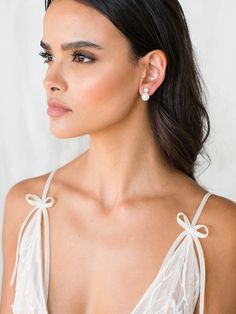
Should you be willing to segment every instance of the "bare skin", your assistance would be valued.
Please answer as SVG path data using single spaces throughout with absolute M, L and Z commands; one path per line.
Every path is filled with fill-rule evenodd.
M 202 198 L 207 191 L 196 182 L 170 166 L 163 158 L 152 134 L 147 115 L 147 103 L 142 100 L 140 95 L 145 87 L 149 87 L 151 96 L 164 80 L 167 61 L 163 51 L 155 50 L 149 53 L 136 64 L 131 62 L 129 43 L 109 20 L 95 10 L 71 0 L 54 0 L 45 15 L 43 41 L 51 45 L 53 60 L 49 63 L 44 83 L 48 99 L 57 99 L 71 108 L 71 112 L 59 118 L 50 118 L 50 128 L 53 134 L 60 138 L 69 138 L 90 134 L 91 140 L 89 150 L 59 169 L 53 178 L 49 192 L 57 201 L 49 210 L 51 243 L 51 258 L 48 308 L 50 314 L 127 314 L 133 309 L 155 277 L 172 243 L 183 229 L 176 223 L 176 216 L 179 211 L 184 211 L 191 221 Z M 233 294 L 236 279 L 232 272 L 236 257 L 233 252 L 236 242 L 234 229 L 236 220 L 236 203 L 213 194 L 208 201 L 198 223 L 207 225 L 210 229 L 209 237 L 200 240 L 205 254 L 207 274 L 205 302 L 205 314 L 233 314 L 236 305 Z M 12 252 L 4 271 L 2 300 L 0 313 L 10 313 L 10 305 L 13 301 L 13 293 L 7 286 L 12 269 L 17 236 L 21 224 L 32 207 L 25 204 L 24 197 L 25 193 L 34 193 L 40 195 L 48 174 L 23 181 L 16 185 L 8 195 L 5 212 L 5 238 L 11 234 L 12 243 L 5 245 L 5 252 Z M 97 60 L 92 64 L 85 59 L 79 63 L 72 62 L 71 51 L 61 51 L 61 44 L 78 40 L 89 40 L 101 45 L 103 49 L 86 48 L 80 49 L 81 53 L 92 55 Z M 14 216 L 14 229 L 6 223 Z M 14 201 L 18 208 L 17 215 L 13 207 Z M 221 268 L 225 262 L 230 270 Z M 224 287 L 224 297 L 222 297 L 222 287 Z M 198 313 L 198 303 L 194 313 Z

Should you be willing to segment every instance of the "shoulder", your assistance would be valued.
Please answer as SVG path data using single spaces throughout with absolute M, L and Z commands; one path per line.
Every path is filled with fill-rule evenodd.
M 206 243 L 207 247 L 205 253 L 210 260 L 211 257 L 212 261 L 217 257 L 219 270 L 223 272 L 227 271 L 226 267 L 227 263 L 231 263 L 233 259 L 236 264 L 236 203 L 232 200 L 213 194 L 209 198 L 203 213 L 205 215 L 204 222 L 208 227 L 209 233 Z M 219 263 L 222 262 L 222 265 Z
M 226 213 L 234 215 L 236 215 L 236 202 L 234 202 L 234 201 L 224 197 L 218 195 L 212 194 L 209 199 L 209 201 L 212 203 L 210 204 L 215 206 L 214 207 L 218 210 L 222 211 L 222 209 L 225 209 Z
M 45 181 L 49 174 L 44 175 L 40 176 L 23 180 L 13 185 L 8 191 L 5 198 L 3 212 L 2 239 L 2 249 L 3 263 L 1 295 L 0 310 L 1 313 L 9 313 L 11 308 L 12 303 L 14 298 L 14 290 L 9 285 L 11 279 L 12 273 L 14 267 L 17 245 L 17 241 L 19 232 L 22 225 L 25 219 L 28 214 L 32 209 L 32 205 L 28 204 L 25 198 L 26 194 L 30 193 L 34 193 L 40 196 L 42 192 Z
M 206 272 L 205 303 L 206 313 L 226 313 L 231 314 L 235 313 L 236 305 L 235 293 L 236 279 L 235 264 L 236 266 L 236 203 L 232 200 L 213 194 L 208 199 L 202 214 L 199 220 L 199 224 L 203 224 L 207 226 L 209 231 L 208 238 L 201 240 L 205 258 Z
M 13 231 L 18 231 L 19 225 L 32 207 L 32 205 L 28 204 L 25 198 L 26 194 L 31 193 L 40 196 L 42 195 L 43 188 L 48 177 L 50 173 L 47 173 L 36 177 L 28 178 L 18 182 L 12 186 L 8 191 L 5 198 L 4 207 L 4 223 L 3 227 L 11 228 L 16 230 Z
M 216 237 L 220 237 L 219 241 L 223 241 L 226 245 L 227 242 L 236 241 L 236 235 L 235 231 L 236 221 L 236 203 L 232 200 L 218 195 L 212 194 L 209 198 L 205 206 L 206 207 L 203 211 L 203 213 L 206 224 L 208 224 L 214 235 L 212 238 L 216 239 Z

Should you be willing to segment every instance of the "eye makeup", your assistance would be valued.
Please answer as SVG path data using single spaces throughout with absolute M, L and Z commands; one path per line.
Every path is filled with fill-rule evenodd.
M 76 50 L 70 55 L 73 57 L 72 62 L 81 63 L 91 63 L 95 61 L 95 58 L 86 53 L 82 53 L 81 51 Z M 45 59 L 44 63 L 50 63 L 52 61 L 53 55 L 51 53 L 44 51 L 42 51 L 38 53 L 41 57 Z

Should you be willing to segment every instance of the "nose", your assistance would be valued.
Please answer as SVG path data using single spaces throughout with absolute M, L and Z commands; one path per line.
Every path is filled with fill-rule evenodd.
M 63 78 L 61 74 L 60 76 L 59 73 L 54 70 L 50 68 L 47 72 L 43 81 L 43 85 L 46 90 L 48 93 L 58 91 L 63 92 L 66 90 L 67 86 L 66 82 Z

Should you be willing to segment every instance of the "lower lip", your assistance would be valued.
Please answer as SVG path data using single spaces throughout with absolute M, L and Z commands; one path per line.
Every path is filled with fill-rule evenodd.
M 49 106 L 47 110 L 47 114 L 52 117 L 59 117 L 64 115 L 70 112 L 71 112 L 71 110 L 64 108 L 59 107 L 55 107 Z

